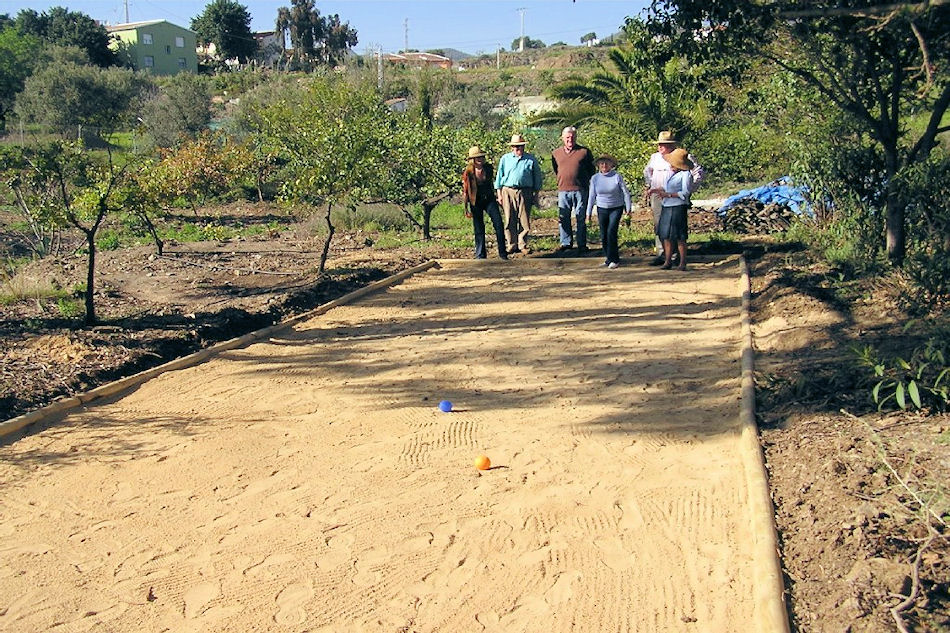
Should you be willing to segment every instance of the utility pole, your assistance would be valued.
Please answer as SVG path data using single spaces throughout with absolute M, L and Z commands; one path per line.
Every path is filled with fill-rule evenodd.
M 500 55 L 501 49 L 502 47 L 500 43 L 497 44 L 496 53 L 496 69 L 500 69 Z
M 526 10 L 525 8 L 519 8 L 515 9 L 520 13 L 521 25 L 521 33 L 519 47 L 519 52 L 524 52 L 524 14 Z
M 407 53 L 409 51 L 408 40 L 408 18 L 404 18 L 404 53 Z
M 129 12 L 129 5 L 128 0 L 124 0 L 125 18 L 125 23 L 130 23 Z

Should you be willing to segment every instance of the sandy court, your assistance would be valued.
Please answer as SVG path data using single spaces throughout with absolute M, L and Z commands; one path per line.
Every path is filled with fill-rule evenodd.
M 739 448 L 739 275 L 736 260 L 692 264 L 687 274 L 635 265 L 608 272 L 593 258 L 446 263 L 402 283 L 279 332 L 265 342 L 226 352 L 198 366 L 163 374 L 124 394 L 0 442 L 0 631 L 151 631 L 614 632 L 745 632 L 756 629 L 755 558 L 746 476 Z M 471 463 L 480 452 L 490 456 L 494 468 L 480 473 Z M 437 410 L 442 398 L 455 403 L 451 414 Z

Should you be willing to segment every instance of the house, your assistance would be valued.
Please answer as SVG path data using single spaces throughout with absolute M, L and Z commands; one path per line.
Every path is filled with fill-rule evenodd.
M 390 63 L 401 64 L 405 66 L 418 68 L 434 66 L 446 69 L 451 68 L 453 63 L 450 58 L 432 53 L 410 52 L 403 53 L 387 53 L 383 55 L 383 59 Z
M 405 98 L 393 98 L 388 100 L 383 103 L 390 111 L 397 112 L 406 112 L 408 109 L 408 100 Z
M 164 20 L 155 20 L 106 26 L 107 31 L 115 37 L 114 44 L 119 54 L 129 66 L 136 70 L 143 70 L 158 75 L 173 75 L 183 71 L 197 72 L 197 37 L 193 31 L 170 23 Z
M 255 56 L 255 63 L 265 67 L 272 68 L 277 67 L 284 54 L 285 46 L 283 34 L 279 34 L 274 31 L 268 31 L 266 32 L 255 32 L 253 35 L 258 45 L 257 52 Z

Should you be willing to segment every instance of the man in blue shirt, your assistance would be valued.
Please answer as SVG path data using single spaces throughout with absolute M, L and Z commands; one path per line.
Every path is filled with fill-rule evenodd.
M 494 183 L 498 202 L 504 211 L 505 227 L 509 253 L 530 252 L 527 242 L 527 237 L 530 231 L 530 209 L 542 186 L 543 176 L 539 161 L 531 154 L 525 152 L 526 141 L 521 134 L 513 134 L 510 144 L 513 152 L 503 155 L 499 162 Z

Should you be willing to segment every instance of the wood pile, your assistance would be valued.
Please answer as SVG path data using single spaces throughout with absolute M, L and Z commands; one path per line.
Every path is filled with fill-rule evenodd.
M 765 204 L 752 198 L 736 201 L 728 210 L 722 220 L 723 230 L 736 233 L 749 234 L 765 234 L 787 230 L 796 216 L 794 212 L 786 205 L 774 203 Z

